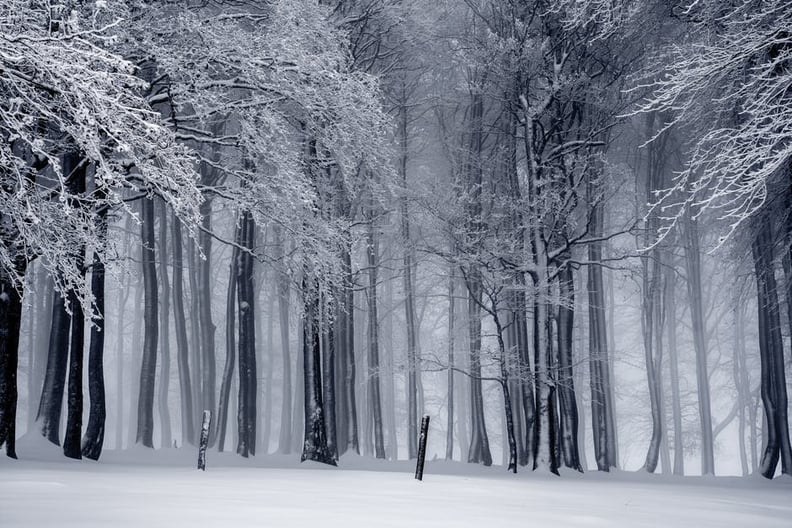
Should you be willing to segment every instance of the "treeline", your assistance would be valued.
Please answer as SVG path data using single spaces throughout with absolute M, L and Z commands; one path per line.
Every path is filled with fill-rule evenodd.
M 449 3 L 405 1 L 145 2 L 48 4 L 17 0 L 0 10 L 0 91 L 2 205 L 0 221 L 0 443 L 14 457 L 18 362 L 23 358 L 30 430 L 62 446 L 67 457 L 99 459 L 109 418 L 116 426 L 115 447 L 124 446 L 124 415 L 135 442 L 149 447 L 185 443 L 195 443 L 202 410 L 216 414 L 210 442 L 223 451 L 231 428 L 239 455 L 247 457 L 276 443 L 278 451 L 334 465 L 348 450 L 385 458 L 417 455 L 418 425 L 423 412 L 444 413 L 446 458 L 491 465 L 492 420 L 503 423 L 502 448 L 507 469 L 585 470 L 587 441 L 602 472 L 621 466 L 619 438 L 644 425 L 620 423 L 617 409 L 616 329 L 625 333 L 613 293 L 626 279 L 635 282 L 650 420 L 645 470 L 682 473 L 692 434 L 703 474 L 715 473 L 716 436 L 737 419 L 742 472 L 791 472 L 782 314 L 792 334 L 789 222 L 791 159 L 792 6 L 780 1 L 688 2 L 466 0 Z M 729 382 L 734 406 L 721 421 L 714 420 L 712 380 Z M 720 323 L 728 315 L 733 320 L 729 364 L 721 362 Z M 115 344 L 116 379 L 105 388 L 105 341 Z M 83 349 L 88 345 L 88 424 L 83 428 Z M 693 359 L 694 397 L 685 396 L 685 349 Z M 715 274 L 734 277 L 726 298 L 712 291 Z M 747 306 L 756 306 L 758 330 L 746 338 Z M 710 248 L 726 256 L 717 271 L 705 256 Z M 128 306 L 133 306 L 131 348 L 125 337 Z M 685 419 L 685 400 L 695 402 L 695 423 Z M 105 298 L 106 266 L 117 298 Z M 173 394 L 178 381 L 178 419 L 171 418 Z M 108 415 L 105 392 L 115 395 L 116 409 Z M 60 430 L 64 394 L 67 412 L 65 435 Z M 23 333 L 23 292 L 30 299 Z M 21 337 L 30 354 L 19 358 Z

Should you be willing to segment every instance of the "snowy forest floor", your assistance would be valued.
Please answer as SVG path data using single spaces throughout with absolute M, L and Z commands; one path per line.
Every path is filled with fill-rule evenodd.
M 207 472 L 196 471 L 194 449 L 106 451 L 100 462 L 65 460 L 58 450 L 42 447 L 26 449 L 23 441 L 18 448 L 20 460 L 0 459 L 0 528 L 39 527 L 219 527 L 446 527 L 631 527 L 789 527 L 792 516 L 792 479 L 786 477 L 770 481 L 757 477 L 671 477 L 628 472 L 544 475 L 527 472 L 511 475 L 501 467 L 487 468 L 455 462 L 428 461 L 423 482 L 413 480 L 413 463 L 379 461 L 353 456 L 343 456 L 338 469 L 297 461 L 298 456 L 261 456 L 248 460 L 229 453 L 207 452 Z

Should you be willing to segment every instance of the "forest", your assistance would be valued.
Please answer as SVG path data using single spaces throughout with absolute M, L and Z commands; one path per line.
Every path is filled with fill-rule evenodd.
M 100 460 L 104 449 L 197 450 L 204 410 L 210 411 L 209 452 L 231 451 L 245 458 L 273 454 L 344 467 L 356 455 L 393 462 L 417 458 L 421 417 L 430 416 L 429 458 L 547 474 L 623 470 L 680 475 L 791 475 L 788 393 L 792 362 L 792 1 L 776 0 L 1 0 L 0 5 L 0 446 L 11 459 L 33 438 L 60 446 L 66 458 Z

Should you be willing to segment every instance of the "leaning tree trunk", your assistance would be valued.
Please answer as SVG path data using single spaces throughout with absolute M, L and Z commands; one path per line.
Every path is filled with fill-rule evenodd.
M 153 200 L 145 197 L 142 201 L 141 227 L 142 245 L 142 258 L 144 289 L 144 337 L 137 414 L 137 425 L 136 442 L 153 449 L 153 434 L 154 422 L 153 415 L 156 374 L 158 331 L 158 295 L 155 250 L 155 244 Z

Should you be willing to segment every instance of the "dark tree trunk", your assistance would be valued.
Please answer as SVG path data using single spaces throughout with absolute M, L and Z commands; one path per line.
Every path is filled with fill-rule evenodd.
M 68 387 L 67 398 L 67 420 L 63 446 L 64 456 L 71 458 L 78 459 L 82 458 L 81 449 L 82 423 L 83 413 L 83 358 L 84 336 L 84 315 L 81 303 L 75 292 L 70 292 L 68 298 L 72 312 L 71 323 L 71 334 L 69 356 Z M 78 266 L 83 267 L 82 261 Z
M 311 460 L 331 465 L 337 465 L 327 446 L 324 410 L 322 392 L 319 317 L 319 291 L 307 291 L 307 283 L 303 280 L 303 292 L 305 303 L 302 325 L 303 334 L 304 388 L 304 439 L 300 461 Z
M 558 366 L 557 387 L 559 400 L 560 422 L 560 444 L 565 466 L 581 472 L 577 433 L 578 433 L 578 412 L 575 394 L 572 349 L 574 322 L 574 278 L 572 268 L 565 265 L 560 271 L 559 278 L 559 284 L 561 299 L 558 317 Z
M 143 354 L 141 366 L 137 416 L 137 425 L 136 442 L 153 449 L 154 407 L 154 401 L 156 373 L 158 335 L 158 291 L 155 252 L 154 207 L 152 199 L 145 198 L 141 201 L 142 207 L 141 219 L 142 255 L 143 278 L 144 284 L 144 331 Z
M 82 442 L 82 455 L 93 460 L 98 460 L 102 451 L 105 429 L 106 408 L 103 357 L 104 353 L 104 340 L 106 321 L 104 317 L 105 309 L 104 295 L 105 291 L 105 271 L 104 264 L 97 254 L 93 258 L 92 273 L 92 292 L 95 304 L 95 316 L 91 328 L 89 350 L 89 387 L 90 407 L 88 424 Z
M 90 332 L 89 359 L 88 369 L 90 406 L 88 423 L 85 434 L 82 440 L 82 455 L 93 460 L 98 460 L 102 452 L 105 430 L 106 408 L 103 358 L 104 354 L 104 340 L 106 324 L 105 313 L 105 268 L 103 260 L 99 254 L 95 253 L 93 258 L 91 282 L 92 294 L 94 298 L 94 315 Z M 98 251 L 104 251 L 104 246 L 106 239 L 107 226 L 104 212 L 100 212 L 97 226 L 102 246 Z M 123 335 L 117 337 L 123 340 Z
M 455 331 L 455 284 L 456 278 L 453 264 L 450 268 L 448 288 L 448 335 L 447 398 L 446 450 L 445 455 L 445 460 L 453 460 L 454 440 L 454 387 L 455 363 L 454 359 Z
M 481 316 L 482 288 L 478 270 L 471 269 L 469 273 L 468 282 L 468 318 L 470 353 L 470 372 L 471 422 L 472 432 L 468 455 L 468 463 L 481 463 L 486 466 L 492 465 L 492 460 L 484 415 L 481 363 Z
M 763 476 L 771 479 L 774 475 L 780 457 L 782 464 L 782 474 L 792 474 L 792 449 L 790 445 L 788 415 L 788 406 L 778 297 L 773 260 L 773 233 L 768 218 L 762 218 L 752 246 L 758 295 L 759 325 L 759 338 L 761 365 L 761 395 L 767 422 L 767 439 L 765 449 L 760 462 L 760 471 Z
M 340 296 L 336 327 L 336 354 L 339 376 L 337 385 L 341 396 L 337 398 L 338 404 L 338 410 L 336 414 L 339 425 L 337 429 L 339 454 L 343 454 L 350 449 L 355 453 L 359 454 L 358 420 L 355 390 L 356 380 L 356 367 L 354 351 L 355 338 L 354 331 L 354 280 L 351 257 L 351 251 L 349 247 L 343 247 L 342 252 L 343 288 Z
M 335 361 L 336 348 L 335 329 L 333 324 L 327 323 L 326 318 L 322 317 L 322 344 L 323 392 L 327 439 L 328 449 L 332 457 L 337 460 L 339 455 L 338 444 L 337 425 L 335 407 L 336 396 L 335 387 Z
M 587 267 L 589 330 L 589 364 L 591 396 L 592 428 L 596 463 L 599 471 L 609 471 L 611 467 L 616 467 L 618 462 L 615 455 L 615 410 L 612 404 L 612 383 L 610 374 L 609 343 L 605 312 L 605 297 L 602 268 L 599 264 L 602 260 L 602 243 L 598 241 L 588 244 L 588 258 L 592 264 Z M 603 213 L 601 201 L 601 191 L 598 183 L 590 180 L 586 183 L 589 202 L 593 204 L 591 212 L 592 237 L 601 236 L 603 229 Z
M 249 211 L 244 211 L 241 218 L 238 244 L 244 248 L 239 250 L 238 257 L 237 277 L 239 324 L 239 355 L 238 434 L 237 453 L 244 457 L 255 455 L 256 441 L 256 398 L 257 394 L 255 336 L 255 293 L 253 257 L 252 253 L 255 242 L 255 224 Z
M 18 355 L 22 310 L 22 300 L 19 292 L 14 285 L 11 275 L 5 270 L 0 269 L 0 448 L 5 446 L 7 457 L 16 458 L 15 443 L 15 433 L 17 398 L 17 377 Z M 26 265 L 18 264 L 16 271 L 17 276 L 24 276 Z M 0 217 L 0 222 L 6 221 Z
M 46 371 L 37 416 L 37 420 L 42 435 L 55 445 L 60 445 L 60 421 L 64 389 L 66 381 L 66 374 L 68 362 L 68 343 L 71 318 L 66 310 L 64 298 L 57 291 L 53 295 L 51 323 Z
M 174 321 L 176 338 L 178 371 L 180 386 L 181 416 L 182 441 L 194 445 L 196 432 L 194 422 L 193 393 L 190 371 L 189 356 L 189 349 L 184 308 L 183 271 L 183 246 L 179 221 L 174 215 L 171 221 L 173 262 L 173 295 Z
M 204 409 L 215 409 L 216 368 L 215 363 L 215 326 L 212 320 L 211 307 L 212 294 L 211 279 L 211 263 L 212 239 L 209 234 L 212 228 L 211 221 L 211 201 L 205 201 L 200 208 L 203 216 L 203 229 L 199 236 L 199 241 L 204 258 L 198 258 L 198 280 L 197 291 L 192 291 L 198 300 L 198 315 L 200 326 L 201 367 L 202 381 L 202 403 Z

